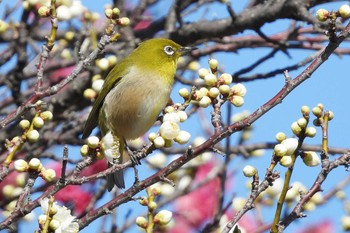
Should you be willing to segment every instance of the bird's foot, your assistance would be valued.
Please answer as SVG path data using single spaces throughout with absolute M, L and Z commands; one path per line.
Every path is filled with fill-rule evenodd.
M 133 151 L 129 148 L 127 144 L 125 142 L 125 146 L 128 153 L 131 161 L 133 164 L 134 165 L 141 165 L 140 158 L 138 158 L 138 151 Z

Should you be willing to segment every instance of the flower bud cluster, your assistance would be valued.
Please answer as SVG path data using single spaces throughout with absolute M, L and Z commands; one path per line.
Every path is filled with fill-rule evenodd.
M 86 156 L 88 155 L 90 151 L 95 151 L 94 155 L 95 154 L 97 158 L 98 159 L 103 159 L 104 157 L 104 156 L 101 152 L 102 144 L 100 140 L 97 136 L 89 136 L 86 140 L 86 144 L 83 144 L 80 149 L 80 153 L 82 156 Z
M 292 165 L 293 161 L 291 155 L 294 153 L 298 146 L 298 140 L 294 138 L 286 138 L 285 134 L 280 132 L 276 134 L 276 138 L 278 142 L 280 142 L 281 143 L 275 145 L 274 150 L 274 156 L 279 158 L 279 163 L 283 166 L 288 167 Z
M 168 147 L 172 146 L 173 142 L 174 141 L 180 144 L 185 144 L 189 141 L 191 134 L 186 131 L 180 129 L 179 123 L 186 121 L 188 117 L 185 111 L 175 109 L 172 105 L 165 108 L 165 113 L 163 116 L 163 121 L 159 129 L 159 134 L 152 132 L 148 135 L 149 140 L 154 143 L 154 145 L 158 148 L 164 147 Z
M 52 169 L 45 169 L 41 162 L 38 158 L 33 158 L 28 162 L 30 163 L 27 162 L 23 159 L 19 159 L 14 162 L 14 167 L 17 172 L 38 172 L 39 176 L 43 178 L 45 181 L 49 182 L 53 181 L 56 176 L 56 174 L 54 170 Z
M 195 91 L 191 97 L 192 102 L 204 108 L 208 107 L 212 104 L 213 100 L 219 97 L 230 101 L 234 106 L 239 107 L 243 105 L 244 101 L 243 97 L 245 96 L 247 91 L 244 85 L 239 83 L 232 86 L 230 86 L 233 79 L 231 75 L 227 73 L 223 73 L 219 76 L 217 71 L 218 69 L 218 61 L 215 59 L 210 59 L 209 64 L 210 70 L 201 67 L 198 71 L 198 75 L 200 79 L 204 84 L 205 87 L 203 87 Z M 190 96 L 190 92 L 185 88 L 179 90 L 179 95 L 187 100 Z
M 40 136 L 38 129 L 42 128 L 44 125 L 45 121 L 49 121 L 51 120 L 53 116 L 52 112 L 48 111 L 45 111 L 38 114 L 33 118 L 31 124 L 29 120 L 24 119 L 19 122 L 19 127 L 23 129 L 25 132 L 26 139 L 30 142 L 33 143 L 37 142 Z M 13 141 L 15 139 L 14 137 Z
M 243 169 L 243 172 L 244 176 L 248 177 L 252 177 L 258 173 L 256 172 L 258 172 L 256 168 L 250 165 L 246 165 Z
M 307 190 L 307 189 L 302 183 L 298 182 L 295 182 L 291 184 L 291 187 L 287 192 L 285 201 L 290 204 L 293 202 L 299 202 L 301 196 L 306 194 Z M 319 205 L 323 204 L 324 200 L 324 198 L 321 192 L 317 192 L 319 193 L 315 193 L 311 198 L 304 206 L 304 210 L 311 211 L 315 209 L 317 205 Z
M 109 20 L 110 18 L 111 22 L 120 26 L 128 26 L 130 23 L 130 19 L 126 17 L 120 17 L 120 10 L 117 8 L 112 8 L 114 9 L 108 8 L 106 9 L 105 10 L 105 15 Z
M 340 6 L 337 12 L 329 12 L 329 11 L 325 9 L 321 9 L 317 10 L 316 14 L 316 18 L 321 22 L 323 22 L 327 20 L 332 18 L 335 19 L 336 17 L 340 17 L 344 19 L 346 19 L 350 17 L 350 6 L 347 4 L 343 4 L 345 5 Z
M 322 125 L 326 114 L 327 114 L 328 121 L 331 121 L 334 117 L 334 113 L 331 111 L 324 111 L 324 107 L 321 103 L 319 104 L 313 108 L 312 107 L 312 112 L 313 114 L 317 119 L 314 120 L 313 123 L 316 126 L 320 126 Z
M 75 17 L 82 15 L 84 15 L 86 11 L 87 13 L 87 9 L 86 7 L 82 5 L 81 1 L 57 1 L 56 5 L 58 5 L 56 9 L 57 17 L 58 21 L 66 21 L 70 20 Z M 38 8 L 38 12 L 39 16 L 44 17 L 48 17 L 51 15 L 50 8 L 50 1 L 31 0 L 27 0 L 23 2 L 23 6 L 27 9 L 31 7 L 35 7 Z M 100 16 L 96 13 L 91 13 L 92 17 L 95 21 Z
M 148 212 L 149 220 L 154 222 L 154 226 L 149 224 L 149 223 L 146 218 L 142 216 L 137 216 L 136 221 L 137 226 L 143 229 L 146 229 L 150 227 L 158 227 L 163 228 L 167 226 L 170 222 L 172 219 L 172 212 L 167 210 L 162 210 L 157 213 L 154 215 L 155 210 L 157 209 L 158 205 L 155 201 L 156 197 L 160 195 L 161 195 L 162 191 L 159 185 L 152 185 L 151 187 L 147 188 L 146 192 L 147 192 L 148 197 L 142 197 L 139 201 L 140 204 L 148 207 Z M 152 219 L 149 219 L 151 215 Z M 154 230 L 152 229 L 147 229 L 150 230 Z
M 50 222 L 48 223 L 49 231 L 47 232 L 79 232 L 79 224 L 75 221 L 76 217 L 71 215 L 71 211 L 67 208 L 64 206 L 59 206 L 55 201 L 54 203 L 53 200 L 48 201 L 50 200 L 47 198 L 43 198 L 40 202 L 41 207 L 43 212 L 43 214 L 39 215 L 38 220 L 39 226 L 41 230 L 43 230 L 49 219 Z M 52 201 L 52 205 L 49 204 L 50 201 Z

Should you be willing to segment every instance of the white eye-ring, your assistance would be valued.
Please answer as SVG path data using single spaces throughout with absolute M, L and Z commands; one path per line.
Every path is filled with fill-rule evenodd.
M 164 52 L 168 55 L 170 56 L 174 54 L 175 51 L 174 51 L 173 47 L 168 45 L 169 46 L 165 46 L 164 48 Z

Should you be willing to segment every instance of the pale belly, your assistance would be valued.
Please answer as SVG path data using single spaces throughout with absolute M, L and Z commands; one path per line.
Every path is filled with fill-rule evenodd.
M 165 88 L 159 88 L 160 84 L 159 81 L 144 80 L 136 80 L 138 83 L 130 82 L 121 82 L 107 94 L 105 101 L 102 107 L 102 110 L 105 115 L 107 130 L 111 130 L 114 135 L 128 139 L 133 139 L 141 136 L 146 133 L 156 120 L 158 116 L 169 100 L 171 87 Z

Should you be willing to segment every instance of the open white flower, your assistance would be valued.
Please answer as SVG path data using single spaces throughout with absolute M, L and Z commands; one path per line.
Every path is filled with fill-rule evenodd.
M 75 233 L 79 232 L 79 226 L 77 222 L 75 221 L 76 217 L 71 215 L 71 211 L 67 208 L 64 206 L 60 206 L 55 202 L 54 201 L 52 209 L 53 208 L 57 209 L 57 211 L 53 216 L 53 220 L 58 221 L 60 224 L 56 230 L 55 229 L 55 233 Z M 40 202 L 42 209 L 43 213 L 47 215 L 49 203 L 49 199 L 47 198 L 43 198 Z

